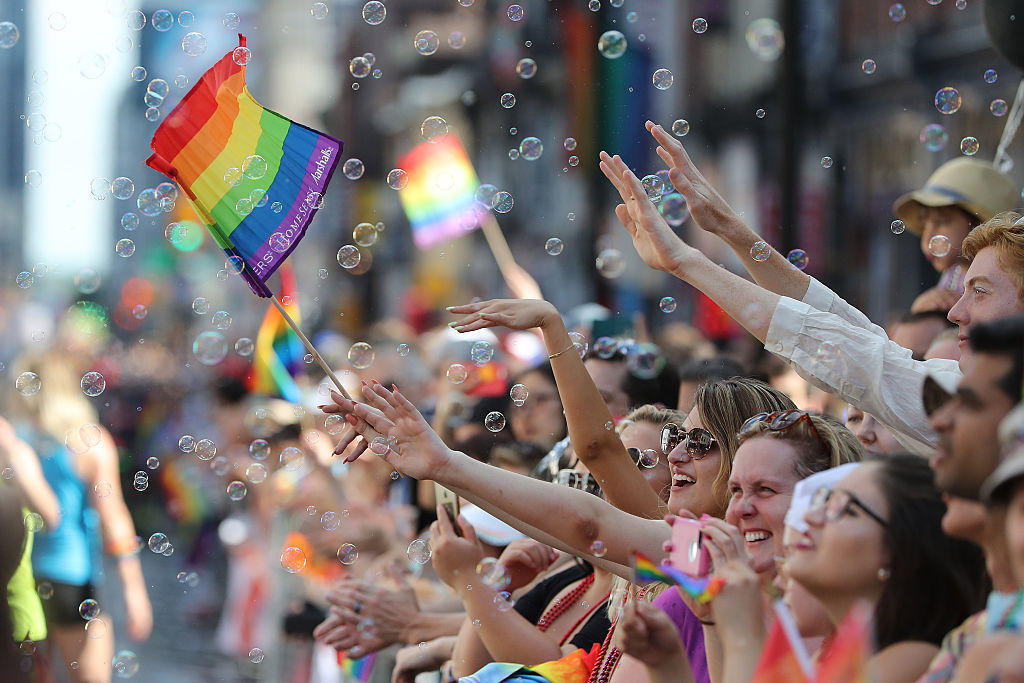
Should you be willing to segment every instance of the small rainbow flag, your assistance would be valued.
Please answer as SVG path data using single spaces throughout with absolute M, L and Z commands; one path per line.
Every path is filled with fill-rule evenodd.
M 771 631 L 762 649 L 751 683 L 809 683 L 814 677 L 814 670 L 792 615 L 783 600 L 777 600 L 772 604 L 776 614 Z
M 399 198 L 413 229 L 414 242 L 419 249 L 427 249 L 451 240 L 476 228 L 486 209 L 474 201 L 474 196 L 479 184 L 475 171 L 461 142 L 454 133 L 450 133 L 442 140 L 436 143 L 422 142 L 398 160 L 398 166 L 408 174 L 408 185 L 399 192 Z
M 278 396 L 292 403 L 301 403 L 302 393 L 294 378 L 303 371 L 305 364 L 303 359 L 306 352 L 303 343 L 272 304 L 268 308 L 257 334 L 253 365 L 247 377 L 247 387 L 251 392 L 268 396 Z M 279 270 L 281 285 L 281 304 L 297 325 L 301 323 L 294 270 L 289 264 Z
M 322 203 L 322 198 L 342 151 L 341 141 L 294 122 L 260 105 L 249 93 L 245 79 L 246 67 L 234 61 L 230 51 L 201 77 L 157 129 L 150 144 L 154 153 L 145 163 L 174 180 L 184 192 L 220 247 L 231 257 L 239 257 L 244 265 L 240 274 L 258 296 L 272 296 L 265 282 L 297 245 Z M 239 48 L 244 48 L 247 40 L 239 33 Z
M 339 652 L 338 655 L 339 664 L 347 680 L 354 680 L 362 682 L 368 681 L 372 672 L 377 656 L 376 652 L 367 655 L 356 659 L 349 658 L 346 652 Z
M 634 583 L 643 583 L 660 582 L 681 587 L 688 594 L 701 603 L 706 603 L 713 599 L 720 591 L 725 582 L 719 577 L 693 577 L 666 563 L 658 565 L 638 551 L 634 551 L 633 563 L 635 576 Z

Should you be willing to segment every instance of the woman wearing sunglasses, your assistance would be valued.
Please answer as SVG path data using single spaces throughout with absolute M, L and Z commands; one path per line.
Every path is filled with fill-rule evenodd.
M 872 608 L 876 650 L 868 665 L 875 681 L 914 681 L 926 670 L 944 635 L 983 605 L 984 558 L 978 546 L 946 536 L 940 527 L 945 508 L 926 461 L 918 457 L 900 454 L 866 461 L 831 488 L 819 489 L 805 518 L 809 528 L 791 549 L 786 561 L 786 572 L 822 603 L 833 625 L 838 624 L 854 605 L 866 601 Z M 820 659 L 825 661 L 830 655 L 827 642 Z

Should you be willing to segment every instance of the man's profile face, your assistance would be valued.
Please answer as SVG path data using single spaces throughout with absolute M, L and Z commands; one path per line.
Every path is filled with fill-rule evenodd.
M 966 341 L 971 327 L 975 324 L 1005 318 L 1019 312 L 1024 312 L 1024 305 L 1016 284 L 999 262 L 998 253 L 995 247 L 989 246 L 978 252 L 968 268 L 964 281 L 965 291 L 961 298 L 949 311 L 948 319 L 959 326 L 959 346 L 961 351 L 960 366 L 965 371 L 972 353 Z

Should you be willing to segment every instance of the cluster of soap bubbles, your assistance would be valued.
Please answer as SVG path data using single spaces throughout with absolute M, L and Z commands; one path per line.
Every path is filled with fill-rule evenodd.
M 135 473 L 133 483 L 133 488 L 138 491 L 144 491 L 148 489 L 149 483 L 149 476 L 147 472 L 140 470 Z

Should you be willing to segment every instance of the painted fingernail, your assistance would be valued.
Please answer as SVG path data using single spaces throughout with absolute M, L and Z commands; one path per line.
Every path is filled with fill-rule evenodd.
M 348 421 L 351 425 L 355 426 L 359 420 L 353 415 L 350 414 L 345 416 L 346 421 Z
M 361 380 L 361 384 L 366 387 L 367 383 L 365 380 Z
M 711 519 L 712 518 L 706 513 L 701 515 L 699 519 L 702 521 L 706 521 Z
M 451 321 L 453 322 L 448 323 L 449 327 L 457 329 L 458 327 L 458 325 L 456 321 Z
M 372 382 L 375 386 L 381 384 L 376 380 L 372 380 Z
M 398 391 L 398 387 L 394 384 L 392 384 L 392 390 L 394 391 Z

